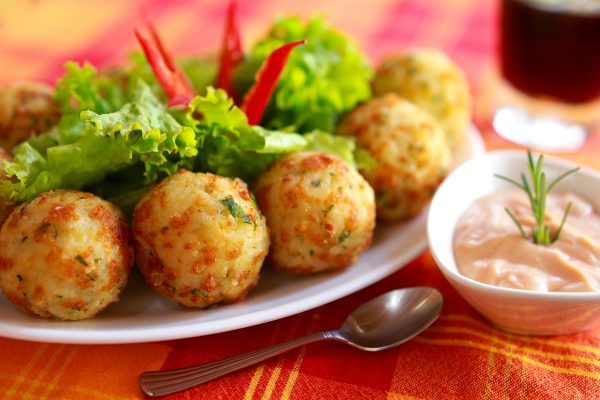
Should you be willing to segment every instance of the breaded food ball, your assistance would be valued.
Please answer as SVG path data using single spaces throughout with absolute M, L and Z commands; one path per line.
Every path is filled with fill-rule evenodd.
M 60 117 L 60 108 L 58 103 L 53 100 L 53 89 L 49 86 L 41 83 L 27 82 L 16 82 L 0 89 L 0 145 L 9 151 L 18 144 L 26 140 L 31 136 L 45 132 L 57 124 Z
M 471 116 L 471 101 L 468 84 L 464 74 L 444 53 L 434 50 L 423 49 L 392 56 L 382 62 L 376 72 L 372 82 L 373 96 L 379 96 L 391 92 L 396 93 L 428 111 L 438 120 L 445 132 L 452 148 L 462 141 L 467 131 Z
M 245 183 L 239 179 L 231 179 L 207 173 L 196 173 L 183 170 L 165 179 L 148 192 L 137 205 L 134 214 L 134 238 L 137 264 L 149 285 L 159 293 L 184 306 L 201 308 L 220 303 L 231 303 L 244 299 L 251 288 L 257 284 L 260 270 L 269 248 L 269 239 L 265 218 L 259 210 Z
M 340 158 L 328 154 L 312 152 L 300 152 L 290 154 L 271 165 L 258 179 L 254 188 L 259 206 L 266 216 L 270 230 L 272 246 L 268 258 L 269 264 L 275 268 L 286 272 L 306 274 L 345 268 L 353 263 L 363 251 L 370 246 L 375 225 L 375 207 L 373 190 L 360 174 Z
M 406 219 L 416 215 L 426 206 L 436 189 L 447 174 L 451 159 L 450 149 L 440 126 L 430 114 L 395 94 L 388 94 L 382 97 L 372 99 L 355 109 L 344 118 L 338 127 L 338 133 L 355 137 L 359 146 L 368 151 L 377 162 L 376 166 L 369 170 L 361 171 L 375 191 L 378 218 L 389 221 Z
M 14 207 L 12 203 L 0 198 L 0 227 L 8 216 Z M 4 173 L 3 166 L 4 161 L 11 160 L 12 158 L 11 154 L 2 148 L 0 146 L 0 185 L 3 180 L 8 179 Z
M 127 282 L 133 258 L 129 227 L 123 214 L 116 206 L 91 194 L 77 191 L 57 190 L 44 193 L 33 200 L 17 207 L 10 215 L 0 230 L 0 286 L 5 296 L 22 310 L 47 318 L 66 320 L 79 320 L 92 317 L 118 299 Z

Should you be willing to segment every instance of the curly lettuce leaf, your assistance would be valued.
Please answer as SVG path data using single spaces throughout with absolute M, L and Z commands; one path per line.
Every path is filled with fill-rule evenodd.
M 77 140 L 70 143 L 50 145 L 52 141 L 47 141 L 45 148 L 27 142 L 16 148 L 13 160 L 4 164 L 4 172 L 11 179 L 0 182 L 0 198 L 15 202 L 26 201 L 45 191 L 60 188 L 80 189 L 103 181 L 107 175 L 124 169 L 137 163 L 144 167 L 144 183 L 154 182 L 162 176 L 173 173 L 180 167 L 191 168 L 197 153 L 195 135 L 193 130 L 178 123 L 152 93 L 148 86 L 140 82 L 133 101 L 124 105 L 120 110 L 112 113 L 102 114 L 89 110 L 81 112 L 80 119 L 83 127 Z M 35 138 L 35 144 L 43 143 L 46 138 Z M 56 135 L 56 132 L 49 132 L 46 136 Z
M 246 115 L 237 107 L 224 91 L 208 87 L 206 96 L 198 96 L 191 101 L 185 119 L 185 124 L 193 128 L 197 134 L 199 152 L 196 164 L 198 170 L 231 177 L 239 177 L 250 182 L 266 169 L 270 164 L 286 154 L 297 151 L 321 151 L 337 155 L 353 166 L 356 166 L 357 149 L 353 138 L 337 136 L 325 132 L 317 131 L 304 135 L 271 130 L 258 126 L 249 125 Z
M 197 136 L 199 151 L 196 162 L 197 170 L 214 173 L 220 175 L 232 177 L 239 177 L 249 182 L 267 168 L 269 164 L 285 154 L 305 148 L 306 140 L 298 134 L 270 131 L 257 126 L 250 126 L 246 116 L 239 108 L 235 106 L 232 99 L 228 97 L 225 91 L 208 87 L 205 96 L 198 96 L 191 101 L 185 119 L 187 125 L 193 128 Z
M 100 113 L 105 113 L 110 112 L 121 107 L 123 103 L 123 92 L 121 87 L 117 85 L 109 76 L 98 75 L 97 70 L 90 64 L 86 62 L 81 66 L 74 62 L 66 62 L 65 67 L 66 73 L 57 83 L 55 91 L 55 98 L 60 104 L 62 113 L 77 113 L 82 110 L 94 110 Z
M 185 167 L 190 168 L 192 164 L 191 159 L 196 156 L 198 152 L 196 148 L 197 143 L 194 131 L 190 128 L 182 126 L 170 115 L 145 83 L 140 80 L 136 97 L 136 101 L 126 104 L 117 112 L 106 114 L 99 114 L 92 111 L 82 111 L 80 118 L 86 125 L 86 133 L 107 138 L 113 141 L 123 140 L 131 153 L 133 160 L 142 162 L 145 167 L 145 183 L 154 182 L 161 176 L 173 174 L 180 168 Z
M 126 86 L 107 75 L 99 75 L 97 71 L 91 64 L 87 63 L 80 65 L 74 62 L 68 62 L 64 65 L 66 73 L 57 83 L 54 96 L 55 100 L 60 104 L 61 112 L 61 118 L 58 125 L 59 129 L 54 134 L 53 139 L 58 143 L 62 144 L 74 142 L 78 139 L 83 130 L 83 125 L 79 117 L 80 112 L 84 110 L 91 110 L 102 114 L 112 112 L 121 108 L 126 102 L 125 98 Z
M 319 132 L 304 135 L 269 130 L 262 127 L 249 125 L 246 115 L 237 107 L 224 91 L 208 87 L 206 95 L 194 97 L 186 112 L 172 115 L 156 97 L 149 86 L 140 81 L 131 101 L 114 112 L 99 113 L 107 109 L 105 105 L 92 103 L 94 95 L 82 96 L 97 111 L 85 110 L 79 113 L 80 128 L 76 135 L 65 136 L 59 126 L 43 135 L 33 138 L 16 148 L 13 160 L 4 162 L 3 169 L 9 179 L 0 181 L 0 199 L 6 203 L 26 201 L 45 191 L 60 188 L 83 189 L 90 190 L 117 203 L 127 211 L 131 211 L 135 203 L 150 185 L 182 168 L 232 177 L 238 177 L 250 182 L 277 159 L 291 152 L 303 150 L 317 150 L 337 154 L 354 166 L 355 147 L 353 140 Z
M 327 26 L 323 18 L 315 17 L 305 23 L 298 17 L 286 17 L 276 21 L 265 38 L 257 43 L 241 66 L 236 70 L 234 85 L 239 94 L 245 93 L 253 83 L 255 75 L 262 63 L 273 50 L 286 43 L 298 40 L 307 39 L 309 43 L 296 49 L 291 54 L 261 123 L 266 128 L 298 132 L 309 132 L 316 129 L 330 132 L 334 130 L 337 119 L 340 114 L 351 109 L 358 103 L 371 97 L 369 82 L 373 72 L 366 57 L 350 39 Z

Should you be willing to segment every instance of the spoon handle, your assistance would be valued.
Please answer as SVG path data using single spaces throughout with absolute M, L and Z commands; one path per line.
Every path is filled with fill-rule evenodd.
M 153 371 L 141 373 L 139 381 L 142 391 L 149 396 L 162 396 L 181 391 L 217 378 L 252 365 L 305 344 L 327 339 L 337 339 L 336 330 L 316 333 L 264 348 L 240 355 L 231 357 L 223 360 L 202 364 L 196 366 L 165 371 Z

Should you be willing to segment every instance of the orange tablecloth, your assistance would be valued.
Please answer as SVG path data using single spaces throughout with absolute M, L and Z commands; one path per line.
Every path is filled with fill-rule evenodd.
M 411 342 L 382 353 L 365 353 L 332 343 L 311 345 L 171 398 L 249 399 L 253 398 L 420 399 L 600 399 L 600 331 L 560 337 L 539 338 L 515 336 L 496 330 L 463 301 L 443 278 L 427 252 L 406 267 L 382 281 L 341 300 L 289 318 L 241 330 L 204 337 L 155 343 L 95 346 L 34 343 L 0 338 L 0 398 L 34 398 L 129 399 L 143 397 L 136 384 L 140 371 L 171 368 L 219 359 L 319 330 L 337 327 L 356 305 L 389 289 L 426 284 L 441 289 L 446 301 L 444 312 L 433 326 Z M 241 21 L 247 46 L 279 12 L 309 13 L 321 9 L 335 26 L 355 36 L 376 62 L 384 53 L 415 45 L 435 46 L 449 53 L 468 74 L 476 99 L 481 99 L 493 60 L 496 1 L 471 0 L 426 1 L 422 0 L 352 0 L 304 1 L 246 0 L 241 2 Z M 60 72 L 65 59 L 88 60 L 100 65 L 119 63 L 135 45 L 131 30 L 142 1 L 0 0 L 0 83 L 20 79 L 40 79 L 52 82 Z M 219 46 L 225 1 L 150 0 L 145 7 L 177 54 L 193 54 Z M 600 169 L 598 138 L 594 137 L 581 151 L 564 156 Z M 488 149 L 510 147 L 489 130 L 485 117 L 476 117 Z

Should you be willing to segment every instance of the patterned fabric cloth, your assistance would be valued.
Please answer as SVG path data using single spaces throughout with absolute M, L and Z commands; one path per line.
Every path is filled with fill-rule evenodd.
M 317 331 L 338 327 L 348 313 L 364 301 L 393 288 L 423 285 L 437 287 L 445 295 L 445 308 L 439 320 L 417 338 L 397 348 L 378 353 L 361 352 L 335 343 L 314 344 L 285 354 L 222 379 L 168 398 L 255 399 L 285 398 L 304 399 L 587 399 L 600 398 L 600 332 L 596 331 L 561 337 L 521 337 L 498 331 L 470 307 L 444 280 L 428 252 L 401 270 L 378 283 L 335 302 L 304 313 L 262 325 L 216 335 L 165 342 L 119 345 L 72 345 L 37 343 L 0 338 L 0 397 L 4 399 L 130 399 L 143 397 L 137 385 L 141 371 L 172 368 L 216 360 Z M 49 0 L 0 0 L 0 82 L 35 79 L 51 82 L 61 73 L 64 60 L 88 60 L 98 65 L 119 64 L 136 45 L 131 31 L 142 8 L 151 16 L 176 54 L 191 54 L 214 50 L 220 42 L 226 2 L 219 0 L 187 1 Z M 276 15 L 287 11 L 307 15 L 319 9 L 334 25 L 355 37 L 376 63 L 384 54 L 412 46 L 429 46 L 444 50 L 467 72 L 476 100 L 476 120 L 489 149 L 513 147 L 491 132 L 482 103 L 493 72 L 496 1 L 460 0 L 437 1 L 433 0 L 327 0 L 245 0 L 240 6 L 244 42 L 247 47 Z M 594 136 L 581 151 L 564 156 L 600 169 L 598 136 Z

